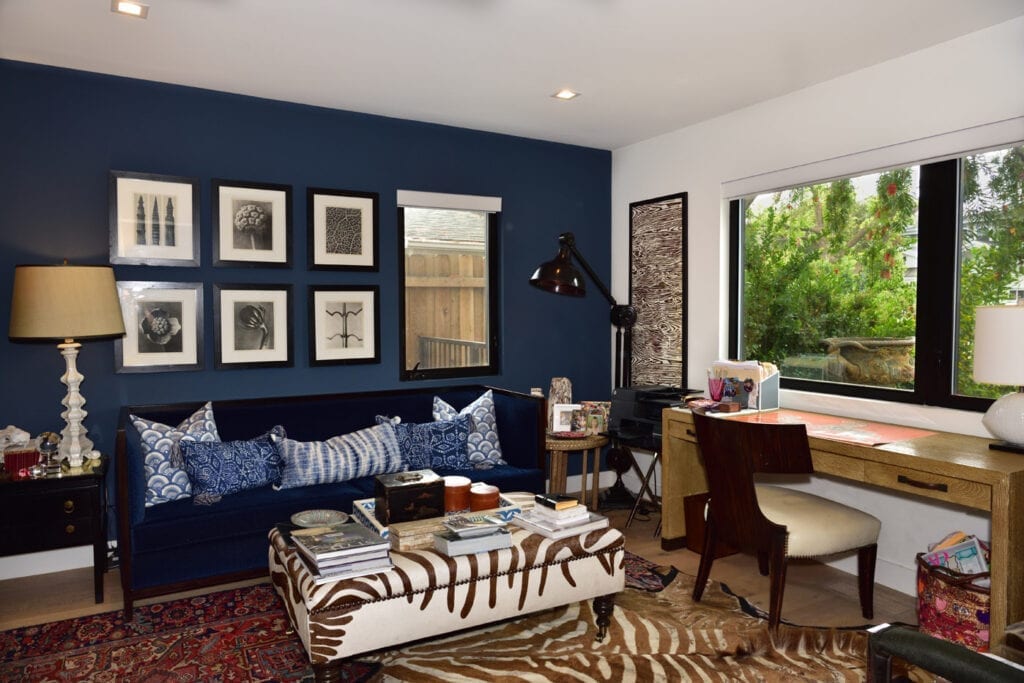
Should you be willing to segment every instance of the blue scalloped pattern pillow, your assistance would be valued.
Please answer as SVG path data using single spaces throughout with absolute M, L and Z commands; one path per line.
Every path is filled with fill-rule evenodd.
M 194 502 L 198 504 L 210 504 L 219 501 L 221 497 L 241 491 L 281 483 L 281 460 L 272 436 L 286 437 L 284 427 L 279 425 L 255 439 L 223 442 L 202 442 L 181 440 L 180 447 L 184 467 L 192 486 Z
M 460 415 L 468 415 L 472 417 L 471 429 L 468 437 L 467 452 L 471 468 L 479 470 L 490 469 L 497 465 L 507 464 L 502 455 L 492 391 L 487 389 L 481 396 L 459 411 L 436 395 L 433 400 L 433 419 L 438 420 L 450 420 Z
M 333 437 L 325 441 L 303 442 L 276 436 L 271 437 L 277 446 L 283 465 L 281 483 L 274 488 L 283 489 L 327 483 L 347 481 L 363 477 L 405 470 L 392 424 L 384 424 Z
M 219 442 L 220 438 L 214 418 L 212 403 L 208 402 L 175 428 L 170 426 L 130 414 L 131 422 L 139 432 L 143 451 L 144 473 L 146 479 L 145 506 L 148 507 L 192 496 L 191 482 L 182 466 L 178 445 L 182 441 Z
M 402 459 L 409 470 L 429 469 L 433 468 L 446 469 L 470 469 L 471 465 L 468 456 L 468 439 L 471 428 L 471 418 L 467 415 L 463 415 L 451 420 L 428 423 L 404 423 L 397 417 L 389 419 L 383 416 L 377 416 L 378 424 L 391 424 L 394 428 Z

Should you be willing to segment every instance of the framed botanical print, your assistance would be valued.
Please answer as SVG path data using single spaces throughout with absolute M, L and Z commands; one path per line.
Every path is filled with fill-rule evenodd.
M 309 287 L 308 295 L 310 328 L 310 361 L 312 365 L 368 363 L 380 363 L 379 308 L 379 286 L 318 285 Z
M 199 185 L 195 178 L 116 171 L 110 171 L 109 187 L 110 263 L 179 266 L 198 266 L 200 262 L 199 253 Z
M 307 192 L 308 248 L 308 260 L 310 269 L 344 269 L 376 272 L 378 268 L 378 193 L 309 188 Z
M 126 332 L 124 338 L 115 339 L 115 370 L 120 373 L 196 370 L 203 368 L 203 283 L 119 281 L 117 285 Z
M 219 368 L 256 366 L 285 367 L 292 365 L 291 336 L 292 315 L 291 310 L 291 285 L 241 284 L 214 284 L 215 358 L 215 366 Z
M 291 206 L 292 186 L 215 179 L 212 183 L 213 253 L 215 266 L 240 266 L 289 267 L 291 263 L 291 237 L 292 233 Z

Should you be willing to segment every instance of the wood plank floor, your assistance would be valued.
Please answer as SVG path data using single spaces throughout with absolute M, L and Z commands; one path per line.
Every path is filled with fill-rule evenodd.
M 121 609 L 123 605 L 117 570 L 108 571 L 105 576 L 105 602 L 94 604 L 91 568 L 84 568 L 48 574 L 0 581 L 0 630 Z M 815 562 L 792 562 L 788 573 L 782 619 L 798 624 L 829 626 L 863 625 L 857 594 L 856 577 Z M 626 532 L 628 550 L 660 564 L 669 564 L 690 575 L 696 575 L 700 556 L 687 550 L 663 551 L 655 534 L 659 515 L 656 511 L 644 519 L 636 519 Z M 756 559 L 752 556 L 736 555 L 718 559 L 713 567 L 712 579 L 726 583 L 733 591 L 761 607 L 767 607 L 768 579 L 758 573 Z M 913 597 L 876 585 L 874 623 L 893 622 L 916 623 L 915 601 Z M 615 527 L 622 529 L 628 514 L 625 510 L 606 511 Z M 143 604 L 245 584 L 230 585 L 139 602 Z

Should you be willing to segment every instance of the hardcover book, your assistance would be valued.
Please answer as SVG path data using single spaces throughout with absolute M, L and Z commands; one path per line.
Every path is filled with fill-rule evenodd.
M 358 523 L 347 523 L 326 527 L 321 527 L 292 531 L 292 537 L 296 544 L 306 551 L 305 554 L 319 562 L 325 559 L 362 553 L 367 551 L 390 547 L 390 542 Z
M 323 568 L 316 566 L 306 558 L 300 555 L 311 575 L 316 585 L 339 581 L 389 570 L 393 567 L 393 563 L 389 557 L 354 562 L 344 566 Z
M 562 510 L 576 506 L 580 503 L 576 498 L 562 494 L 552 494 L 535 494 L 535 503 L 556 510 Z
M 589 520 L 589 513 L 588 508 L 582 504 L 561 510 L 556 510 L 539 505 L 534 507 L 532 511 L 538 518 L 549 521 L 558 526 L 565 526 Z
M 525 511 L 513 518 L 512 523 L 530 531 L 554 539 L 561 539 L 579 535 L 609 526 L 608 518 L 595 513 L 589 513 L 587 521 L 572 525 L 556 525 L 547 520 L 541 518 L 532 511 Z
M 512 543 L 511 533 L 506 529 L 502 528 L 496 530 L 489 534 L 465 538 L 450 531 L 439 532 L 434 534 L 434 545 L 435 549 L 450 556 L 464 555 L 484 552 L 511 547 Z
M 496 530 L 504 527 L 508 524 L 499 518 L 486 515 L 481 516 L 473 515 L 457 515 L 445 519 L 443 523 L 448 530 L 463 538 L 467 538 L 490 534 Z

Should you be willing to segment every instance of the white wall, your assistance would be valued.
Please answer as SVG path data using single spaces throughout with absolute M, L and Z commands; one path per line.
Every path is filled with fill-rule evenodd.
M 699 387 L 705 383 L 705 370 L 712 360 L 726 356 L 728 222 L 723 183 L 832 159 L 841 166 L 859 163 L 855 155 L 917 140 L 913 154 L 939 156 L 959 152 L 948 133 L 1008 120 L 1011 137 L 1000 142 L 1024 141 L 1024 17 L 690 127 L 613 151 L 612 212 L 613 291 L 618 299 L 628 299 L 628 203 L 686 190 L 689 204 L 688 261 L 689 265 L 688 386 Z M 810 489 L 871 510 L 883 520 L 877 577 L 880 583 L 914 594 L 914 553 L 954 528 L 988 536 L 988 523 L 983 516 L 876 490 L 823 479 Z M 980 414 L 783 391 L 783 406 L 986 436 Z M 848 571 L 856 571 L 852 558 L 835 563 Z M 634 477 L 627 482 L 635 492 L 639 485 Z M 925 156 L 900 160 L 911 163 Z

